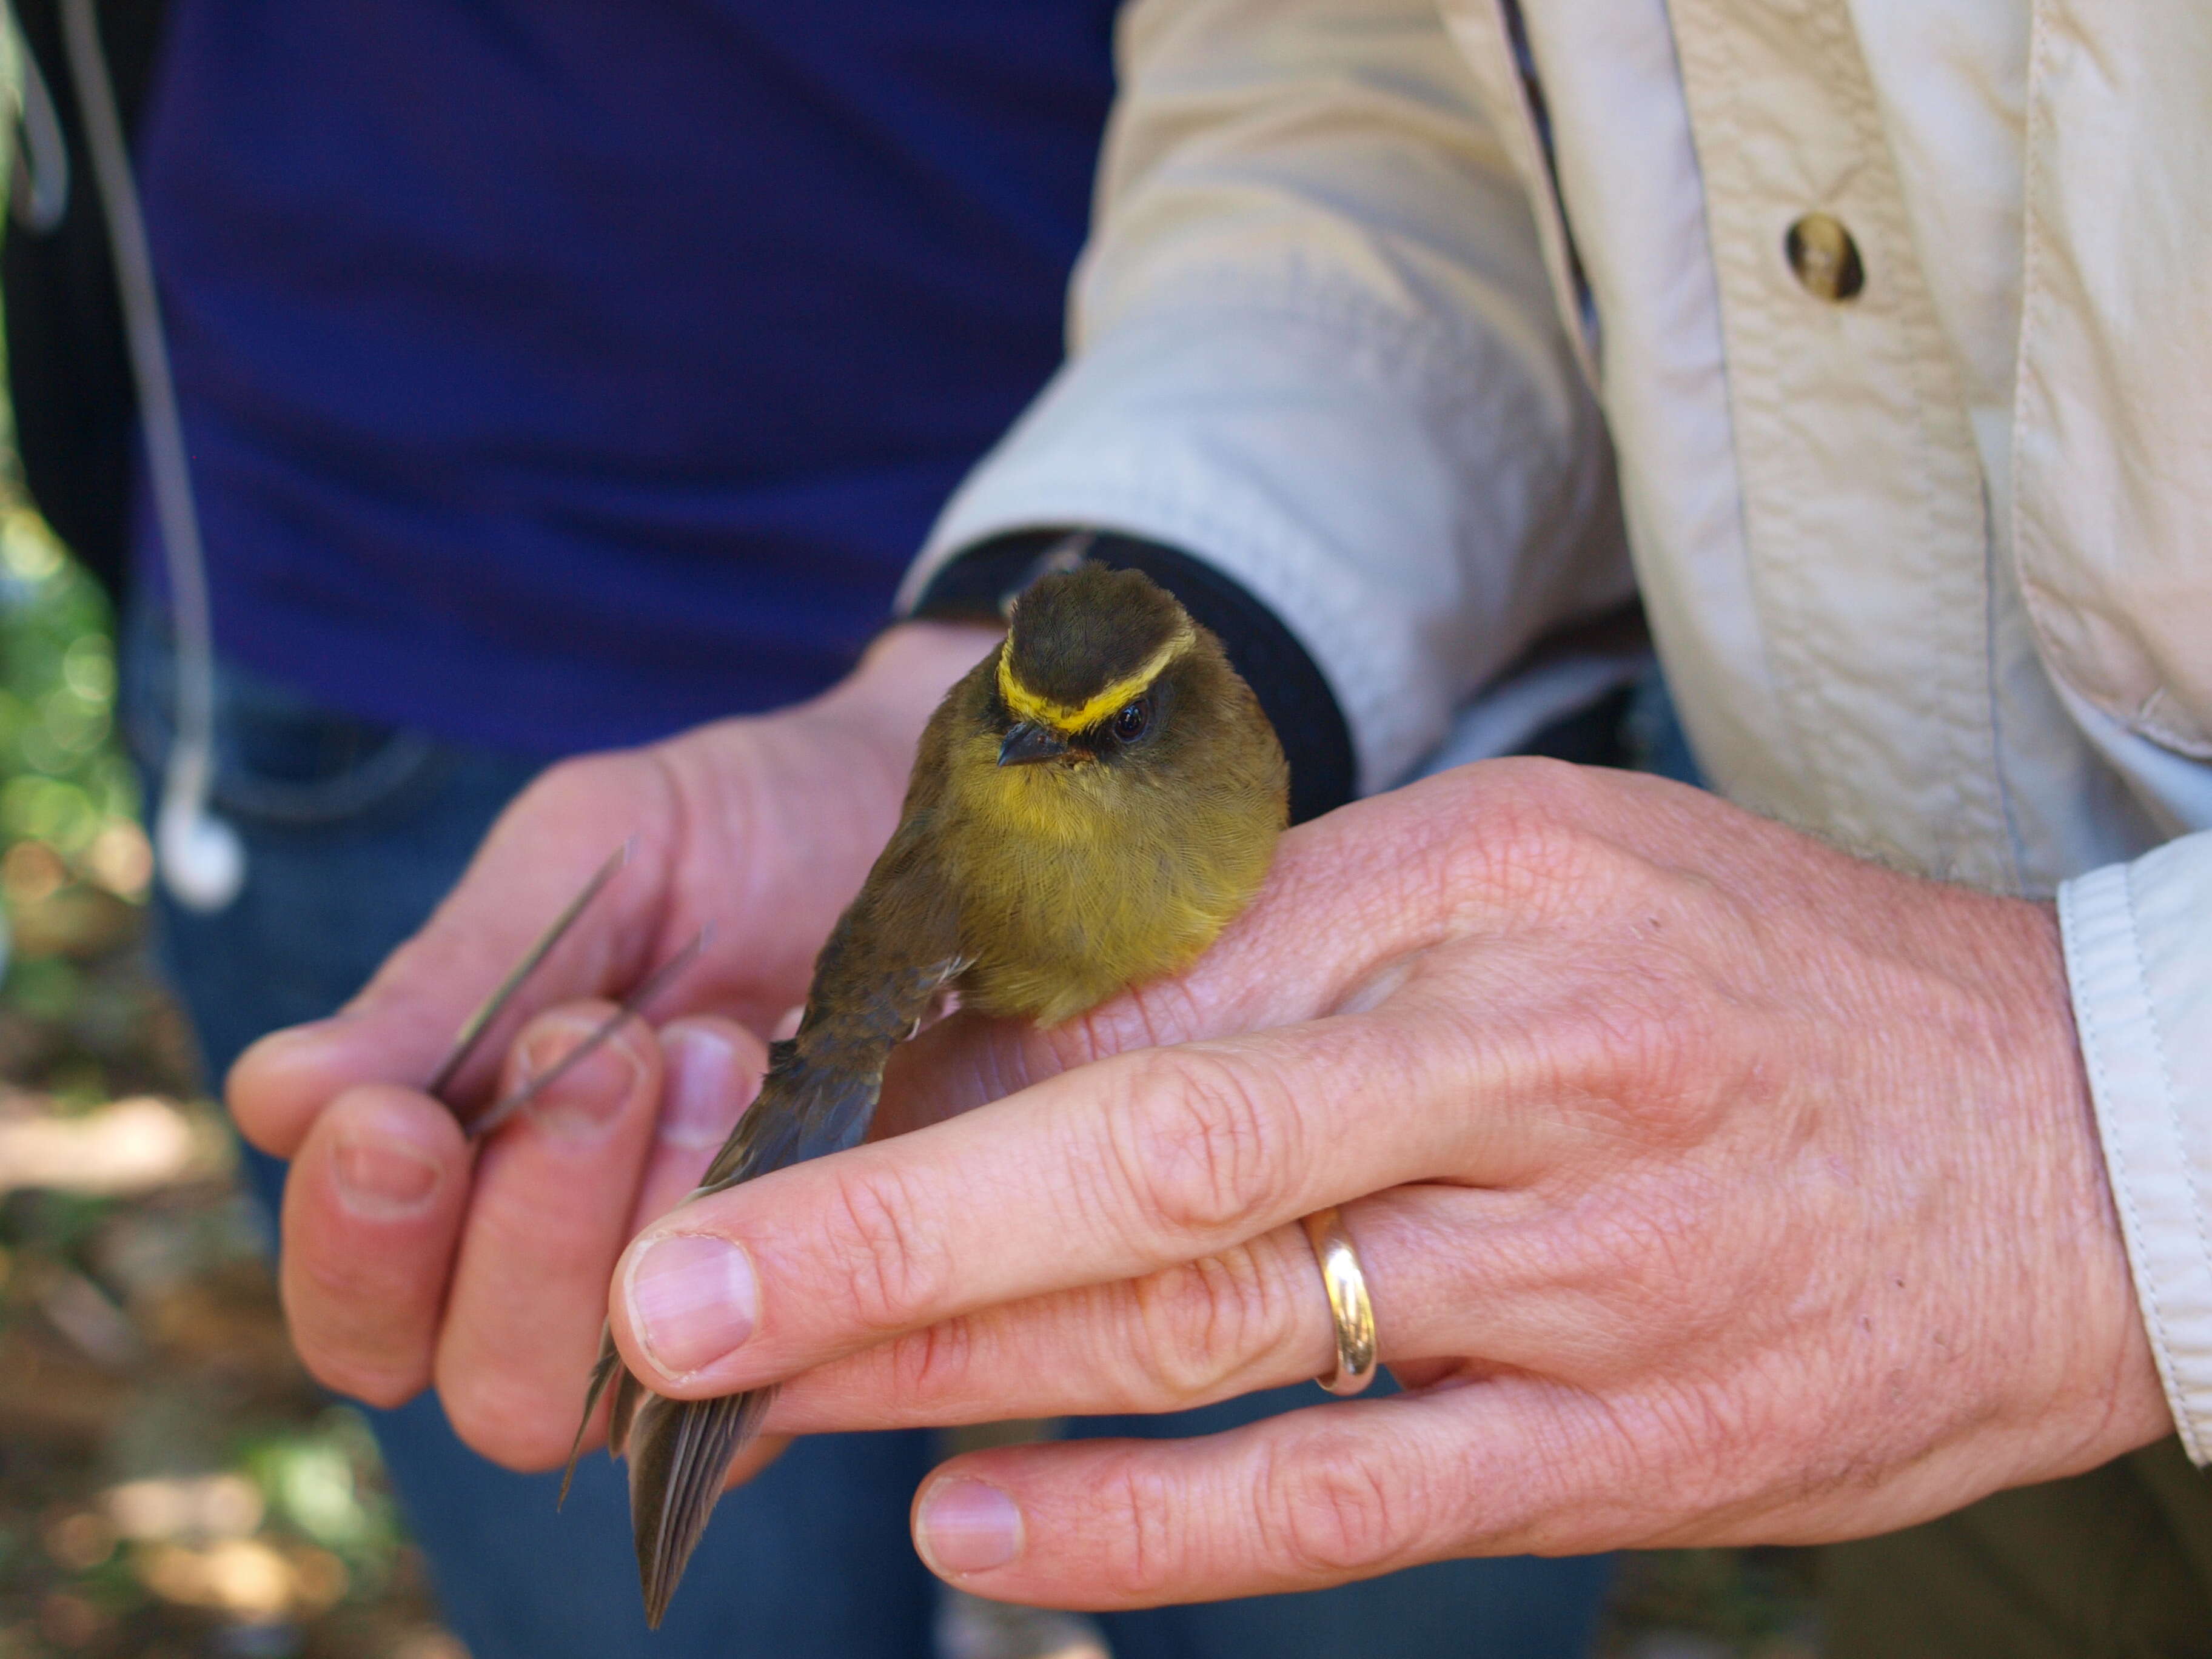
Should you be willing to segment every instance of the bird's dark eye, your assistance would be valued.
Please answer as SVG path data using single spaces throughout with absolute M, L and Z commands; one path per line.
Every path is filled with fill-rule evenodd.
M 1145 732 L 1151 717 L 1150 698 L 1140 698 L 1124 706 L 1114 717 L 1111 728 L 1115 738 L 1124 744 L 1133 742 Z

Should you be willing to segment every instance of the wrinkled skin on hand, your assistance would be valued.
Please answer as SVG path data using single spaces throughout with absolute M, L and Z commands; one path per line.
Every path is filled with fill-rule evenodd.
M 1047 1033 L 954 1018 L 903 1050 L 885 1107 L 913 1132 L 765 1178 L 664 1216 L 622 1258 L 611 1306 L 626 1360 L 662 1393 L 704 1396 L 787 1379 L 770 1426 L 787 1432 L 1183 1407 L 1322 1372 L 1333 1352 L 1326 1307 L 1298 1216 L 1340 1202 L 1373 1289 L 1383 1355 L 1413 1393 L 1306 1409 L 1209 1440 L 1008 1447 L 956 1459 L 917 1498 L 916 1540 L 939 1573 L 995 1598 L 1105 1607 L 1314 1587 L 1453 1554 L 1835 1539 L 1899 1528 L 2001 1488 L 2088 1468 L 2170 1430 L 2105 1181 L 2049 908 L 1899 876 L 1679 785 L 1537 761 L 1469 767 L 1292 831 L 1260 902 L 1198 966 Z
M 550 1468 L 565 1457 L 604 1316 L 608 1274 L 626 1239 L 689 1191 L 757 1087 L 769 1034 L 804 994 L 815 952 L 891 830 L 921 725 L 944 690 L 996 641 L 988 629 L 911 623 L 886 634 L 849 680 L 820 699 L 770 716 L 721 722 L 662 744 L 556 765 L 507 809 L 445 905 L 338 1017 L 268 1037 L 240 1059 L 227 1084 L 234 1115 L 249 1140 L 293 1162 L 285 1205 L 281 1284 L 295 1344 L 312 1372 L 332 1389 L 393 1406 L 434 1383 L 463 1440 L 509 1467 Z M 712 921 L 708 952 L 653 1004 L 659 1034 L 635 1021 L 480 1147 L 467 1145 L 447 1108 L 420 1092 L 464 1020 L 614 848 L 632 842 L 629 862 L 537 973 L 452 1093 L 477 1104 L 550 1066 L 601 1021 L 611 1004 Z

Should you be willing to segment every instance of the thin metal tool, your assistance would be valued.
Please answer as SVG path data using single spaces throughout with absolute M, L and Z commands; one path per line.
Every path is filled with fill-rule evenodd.
M 686 945 L 660 964 L 629 994 L 619 1007 L 544 1073 L 533 1078 L 463 1127 L 471 1139 L 486 1134 L 519 1111 L 610 1039 L 630 1018 L 641 1013 L 647 1004 L 702 952 L 711 935 L 711 927 L 703 927 Z
M 447 1058 L 424 1087 L 425 1092 L 441 1101 L 486 1033 L 517 992 L 603 889 L 628 861 L 634 843 L 626 839 L 596 872 L 464 1025 Z

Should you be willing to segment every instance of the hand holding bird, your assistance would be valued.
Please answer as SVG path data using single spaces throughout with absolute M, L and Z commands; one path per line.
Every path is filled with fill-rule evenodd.
M 1330 1363 L 1332 1321 L 1299 1217 L 1339 1205 L 1371 1289 L 1382 1351 L 1408 1395 L 1324 1402 L 1206 1439 L 1073 1441 L 969 1453 L 933 1473 L 915 1504 L 915 1541 L 941 1577 L 991 1599 L 1101 1609 L 1311 1589 L 1449 1556 L 1847 1538 L 1912 1522 L 1997 1488 L 2083 1470 L 2172 1431 L 2104 1174 L 2050 908 L 1899 875 L 1686 787 L 1631 774 L 1515 760 L 1479 763 L 1341 810 L 1288 835 L 1261 896 L 1200 963 L 1052 1030 L 954 1019 L 922 1034 L 893 1080 L 902 1134 L 684 1206 L 647 1228 L 617 1270 L 616 1338 L 652 1387 L 687 1396 L 781 1383 L 771 1428 L 796 1434 L 1024 1417 L 1170 1412 L 1317 1375 Z M 742 1340 L 661 1278 L 666 1265 L 750 1285 Z

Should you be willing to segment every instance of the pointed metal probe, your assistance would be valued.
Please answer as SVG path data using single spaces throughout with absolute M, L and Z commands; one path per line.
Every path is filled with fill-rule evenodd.
M 703 926 L 687 945 L 657 967 L 628 994 L 619 1006 L 579 1043 L 544 1073 L 532 1078 L 464 1126 L 471 1139 L 491 1132 L 599 1048 L 702 953 L 711 937 L 711 927 Z
M 627 839 L 605 861 L 521 958 L 463 1025 L 447 1057 L 424 1086 L 424 1092 L 441 1101 L 488 1030 L 525 982 L 629 859 L 634 843 Z
M 425 1087 L 425 1092 L 440 1100 L 490 1029 L 528 979 L 627 861 L 634 844 L 628 840 L 605 861 L 462 1027 L 452 1050 Z M 690 943 L 660 964 L 628 994 L 616 1011 L 553 1066 L 461 1125 L 471 1139 L 479 1138 L 498 1127 L 599 1048 L 704 951 L 712 929 L 704 926 Z

